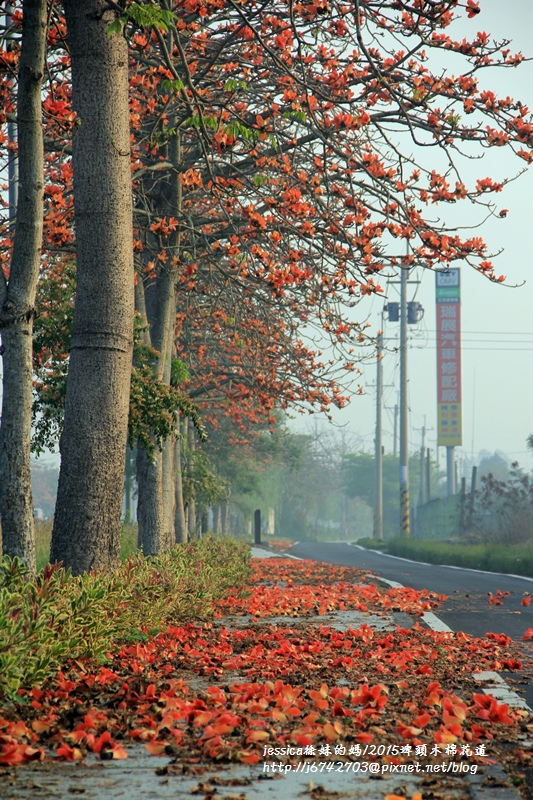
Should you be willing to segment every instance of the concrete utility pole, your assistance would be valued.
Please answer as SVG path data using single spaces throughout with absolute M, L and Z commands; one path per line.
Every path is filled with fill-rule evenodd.
M 456 484 L 457 486 L 456 475 L 455 450 L 454 446 L 446 446 L 447 481 L 447 495 L 450 496 L 456 494 Z
M 376 422 L 375 445 L 375 464 L 374 487 L 374 507 L 373 538 L 379 540 L 383 539 L 383 496 L 382 473 L 382 401 L 383 379 L 382 359 L 383 351 L 383 333 L 379 332 L 377 339 L 377 366 L 376 389 Z
M 410 536 L 409 474 L 408 469 L 408 404 L 407 361 L 408 336 L 407 319 L 407 287 L 409 270 L 407 263 L 401 270 L 400 295 L 400 423 L 399 427 L 400 439 L 400 531 L 402 535 Z

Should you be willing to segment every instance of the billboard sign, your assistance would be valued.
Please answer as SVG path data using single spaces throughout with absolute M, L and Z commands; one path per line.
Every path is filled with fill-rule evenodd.
M 436 312 L 437 358 L 437 414 L 438 446 L 460 446 L 462 442 L 461 377 L 461 340 L 460 317 L 460 268 L 452 268 L 444 272 L 436 272 Z

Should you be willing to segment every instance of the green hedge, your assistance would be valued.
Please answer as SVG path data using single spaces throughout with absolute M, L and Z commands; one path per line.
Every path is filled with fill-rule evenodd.
M 439 542 L 395 537 L 387 542 L 386 549 L 390 554 L 428 563 L 448 565 L 533 577 L 533 544 L 514 546 L 495 544 L 470 544 Z
M 87 657 L 102 660 L 112 647 L 128 641 L 142 640 L 168 623 L 189 618 L 204 618 L 212 614 L 216 602 L 231 591 L 244 592 L 250 572 L 250 552 L 248 547 L 232 540 L 207 537 L 198 542 L 178 546 L 161 556 L 148 559 L 137 553 L 114 570 L 74 577 L 62 568 L 46 566 L 34 579 L 30 579 L 26 570 L 18 561 L 5 558 L 0 562 L 0 697 L 16 700 L 18 688 L 38 686 L 68 659 Z

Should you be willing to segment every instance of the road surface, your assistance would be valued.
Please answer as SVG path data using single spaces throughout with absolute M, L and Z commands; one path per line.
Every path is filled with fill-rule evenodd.
M 438 608 L 437 616 L 452 629 L 480 637 L 489 632 L 504 633 L 522 644 L 524 671 L 513 674 L 504 673 L 504 677 L 533 709 L 533 659 L 532 646 L 521 641 L 526 630 L 533 627 L 533 601 L 530 607 L 521 606 L 525 593 L 533 593 L 533 579 L 414 562 L 366 550 L 359 547 L 343 543 L 317 542 L 299 542 L 289 550 L 294 556 L 370 570 L 376 575 L 419 590 L 424 589 L 447 595 L 448 599 Z M 511 593 L 503 600 L 502 606 L 489 603 L 489 592 L 495 597 L 498 590 Z

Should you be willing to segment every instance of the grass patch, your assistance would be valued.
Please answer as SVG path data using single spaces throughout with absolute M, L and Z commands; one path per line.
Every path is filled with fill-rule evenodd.
M 49 519 L 42 521 L 35 521 L 36 567 L 38 571 L 43 569 L 49 560 L 53 521 Z M 120 558 L 123 562 L 137 551 L 137 524 L 126 523 L 122 525 L 121 538 L 121 547 Z M 0 526 L 0 546 L 1 544 L 1 524 Z
M 386 548 L 387 552 L 394 555 L 435 564 L 440 564 L 533 577 L 533 543 L 524 545 L 508 545 L 491 543 L 485 544 L 471 544 L 440 542 L 426 540 L 408 539 L 404 537 L 396 537 L 387 541 Z
M 92 573 L 75 577 L 62 568 L 47 565 L 34 579 L 30 579 L 25 568 L 16 560 L 5 558 L 0 562 L 0 697 L 16 700 L 18 690 L 40 685 L 69 659 L 89 659 L 106 660 L 106 653 L 124 642 L 143 640 L 169 623 L 179 620 L 206 618 L 214 613 L 216 603 L 230 593 L 243 593 L 250 573 L 249 547 L 229 539 L 207 537 L 199 541 L 178 546 L 163 555 L 148 559 L 137 552 L 113 571 Z
M 354 543 L 363 547 L 367 549 L 374 550 L 387 551 L 387 542 L 384 540 L 380 540 L 369 537 L 365 537 L 357 540 Z

